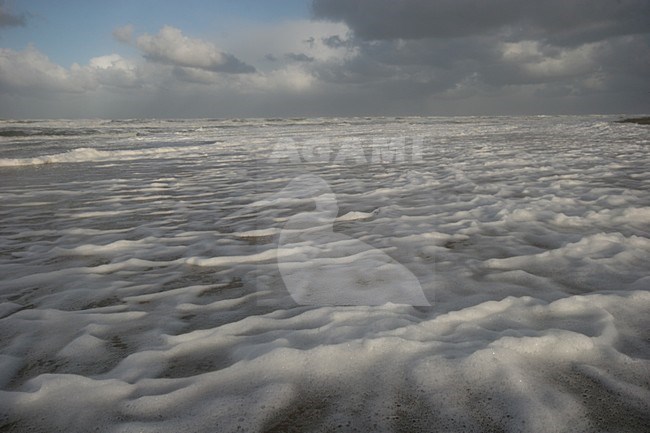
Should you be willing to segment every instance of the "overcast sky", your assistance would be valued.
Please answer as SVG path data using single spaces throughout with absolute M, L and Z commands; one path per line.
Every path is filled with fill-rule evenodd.
M 186 0 L 182 1 L 124 0 L 101 2 L 82 0 L 0 0 L 0 116 L 5 118 L 80 117 L 130 118 L 137 117 L 238 117 L 412 115 L 650 113 L 650 0 L 287 0 Z

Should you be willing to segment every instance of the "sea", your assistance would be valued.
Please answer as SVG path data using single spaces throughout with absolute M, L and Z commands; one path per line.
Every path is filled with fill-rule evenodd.
M 125 120 L 0 120 L 0 432 L 648 432 L 650 423 L 650 127 L 616 121 L 622 116 L 484 116 L 480 117 L 403 117 Z

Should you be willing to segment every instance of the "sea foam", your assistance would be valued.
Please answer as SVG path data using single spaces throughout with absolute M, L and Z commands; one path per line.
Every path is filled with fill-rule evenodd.
M 0 255 L 0 431 L 146 432 L 207 431 L 536 431 L 643 432 L 650 424 L 649 330 L 650 326 L 650 190 L 648 129 L 640 125 L 612 123 L 613 117 L 529 117 L 189 120 L 72 121 L 0 122 Z M 353 158 L 316 162 L 269 157 L 288 137 L 299 153 L 316 137 L 336 155 L 347 138 L 354 136 L 364 148 Z M 414 277 L 421 298 L 398 297 L 388 302 L 358 302 L 362 287 L 400 288 L 396 272 Z M 372 143 L 400 142 L 419 143 L 421 159 L 373 160 Z M 327 302 L 294 296 L 297 289 L 331 294 Z M 294 179 L 312 179 L 318 194 L 311 194 Z M 400 270 L 382 273 L 381 262 Z

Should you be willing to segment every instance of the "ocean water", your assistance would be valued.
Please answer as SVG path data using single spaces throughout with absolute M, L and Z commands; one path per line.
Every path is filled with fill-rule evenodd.
M 0 431 L 15 432 L 285 432 L 289 431 L 428 432 L 646 432 L 650 427 L 650 128 L 640 125 L 615 123 L 613 116 L 512 117 L 171 120 L 0 121 Z

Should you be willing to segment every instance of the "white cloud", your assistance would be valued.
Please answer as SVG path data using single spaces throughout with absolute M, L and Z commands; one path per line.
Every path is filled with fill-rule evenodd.
M 215 85 L 221 81 L 219 74 L 208 70 L 177 66 L 179 67 L 174 67 L 172 71 L 175 78 L 185 82 L 209 85 Z
M 170 26 L 166 26 L 161 29 L 157 35 L 153 36 L 147 34 L 137 37 L 136 46 L 141 49 L 146 57 L 151 59 L 180 65 L 205 69 L 210 69 L 220 65 L 224 60 L 220 51 L 213 44 L 197 39 L 185 37 L 179 29 Z
M 299 65 L 288 65 L 282 68 L 249 76 L 242 80 L 241 90 L 243 93 L 258 92 L 278 92 L 299 93 L 313 88 L 316 84 L 316 78 L 308 71 Z
M 320 82 L 312 70 L 320 62 L 341 60 L 355 55 L 355 48 L 328 46 L 322 39 L 337 35 L 344 39 L 349 31 L 344 24 L 295 20 L 272 24 L 236 24 L 236 31 L 226 33 L 236 36 L 232 39 L 222 36 L 219 45 L 253 63 L 261 63 L 261 67 L 251 74 L 232 74 L 227 76 L 220 74 L 226 67 L 230 55 L 225 53 L 214 44 L 201 39 L 188 38 L 178 29 L 168 26 L 163 27 L 156 36 L 144 35 L 138 37 L 135 44 L 149 61 L 174 66 L 168 70 L 175 80 L 197 86 L 210 86 L 213 91 L 226 90 L 242 94 L 277 94 L 281 92 L 295 94 L 315 90 Z M 297 62 L 292 59 L 302 55 L 311 62 Z M 276 60 L 271 62 L 268 58 L 268 53 L 275 53 Z
M 237 53 L 243 58 L 256 62 L 269 62 L 269 55 L 276 59 L 286 59 L 286 53 L 303 54 L 317 61 L 324 61 L 352 56 L 356 49 L 352 47 L 348 48 L 343 46 L 335 47 L 324 43 L 323 39 L 338 35 L 342 40 L 347 37 L 349 30 L 345 24 L 320 21 L 300 20 L 291 20 L 271 24 L 249 23 L 236 23 L 236 27 L 227 33 L 235 37 L 226 37 L 222 38 L 222 44 Z M 279 65 L 275 64 L 274 69 Z
M 321 83 L 314 71 L 318 64 L 350 57 L 354 52 L 346 47 L 330 47 L 321 40 L 333 35 L 346 36 L 347 27 L 341 24 L 313 23 L 305 20 L 276 25 L 259 26 L 251 29 L 243 28 L 237 36 L 237 44 L 228 47 L 242 50 L 247 59 L 257 60 L 269 51 L 276 50 L 280 59 L 274 65 L 246 74 L 240 73 L 226 74 L 222 72 L 247 72 L 254 69 L 206 40 L 187 37 L 181 30 L 166 25 L 156 35 L 143 34 L 135 37 L 131 25 L 116 28 L 113 34 L 117 40 L 131 44 L 143 54 L 144 59 L 130 59 L 116 53 L 93 57 L 85 64 L 74 64 L 68 68 L 56 64 L 32 45 L 23 51 L 0 49 L 0 93 L 22 95 L 28 94 L 45 96 L 45 92 L 87 94 L 89 98 L 114 94 L 130 95 L 135 98 L 154 95 L 162 91 L 179 96 L 201 94 L 207 96 L 229 95 L 231 99 L 239 95 L 246 95 L 269 99 L 275 97 L 317 93 L 322 90 Z M 302 53 L 314 62 L 295 62 L 286 53 Z M 130 89 L 128 94 L 120 89 Z
M 10 49 L 0 48 L 0 90 L 9 93 L 19 92 L 26 93 L 35 93 L 40 91 L 55 92 L 81 92 L 87 89 L 85 80 L 74 80 L 70 72 L 64 68 L 51 62 L 49 58 L 31 45 L 22 51 L 15 51 Z
M 537 41 L 522 41 L 520 42 L 502 44 L 502 50 L 503 60 L 516 66 L 527 76 L 535 80 L 551 80 L 587 74 L 595 68 L 595 56 L 599 43 L 586 44 L 575 48 L 566 48 L 548 47 Z
M 238 73 L 254 72 L 255 68 L 242 62 L 232 55 L 222 52 L 212 43 L 199 39 L 187 37 L 179 29 L 169 26 L 164 26 L 157 35 L 152 36 L 148 34 L 141 35 L 136 40 L 136 47 L 142 51 L 145 58 L 151 61 L 183 67 L 189 67 L 217 72 Z
M 321 83 L 315 70 L 330 62 L 338 63 L 354 57 L 358 54 L 357 47 L 328 44 L 323 40 L 337 35 L 343 41 L 349 36 L 349 28 L 344 23 L 318 22 L 303 19 L 264 24 L 240 22 L 232 23 L 233 28 L 227 29 L 220 36 L 220 45 L 236 53 L 248 61 L 253 62 L 258 66 L 256 74 L 241 75 L 224 83 L 209 75 L 184 70 L 181 75 L 192 76 L 194 82 L 228 85 L 232 89 L 243 94 L 280 94 L 295 95 L 305 93 L 314 93 L 322 90 Z
M 88 66 L 78 70 L 86 72 L 90 79 L 95 80 L 97 84 L 126 88 L 139 86 L 141 84 L 143 71 L 135 62 L 128 60 L 117 54 L 111 54 L 90 59 Z M 80 67 L 74 65 L 72 69 L 74 70 Z
M 92 68 L 106 70 L 109 69 L 114 69 L 129 70 L 134 68 L 133 64 L 121 56 L 117 54 L 108 55 L 91 58 L 88 65 Z
M 46 56 L 33 46 L 28 46 L 24 51 L 16 51 L 9 49 L 0 49 L 0 91 L 4 93 L 35 94 L 42 92 L 55 93 L 81 93 L 95 90 L 102 86 L 108 86 L 116 88 L 130 88 L 139 86 L 145 81 L 151 81 L 153 76 L 144 77 L 145 72 L 141 66 L 117 54 L 96 57 L 91 59 L 87 65 L 74 64 L 68 69 L 54 63 Z

